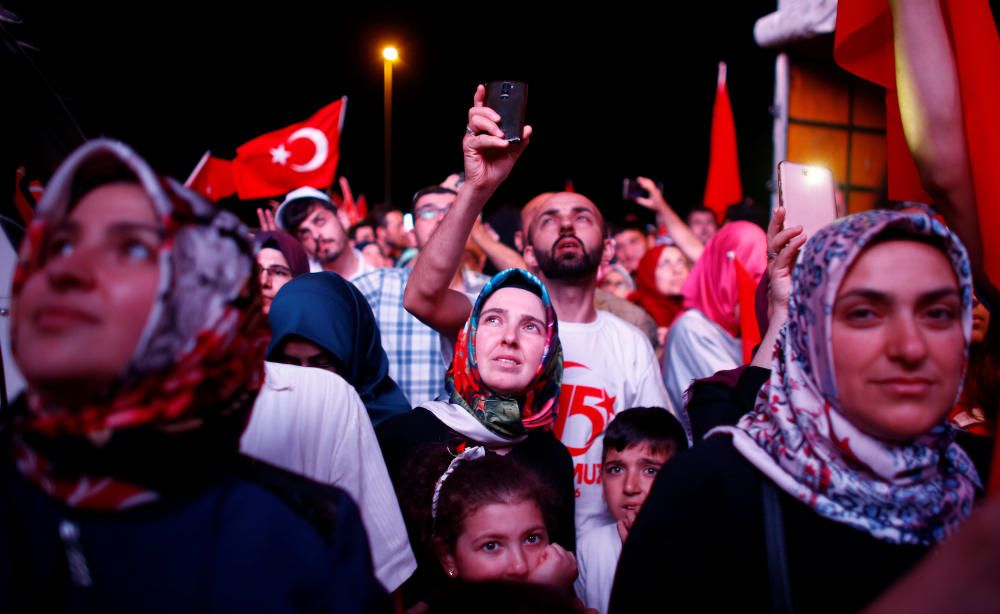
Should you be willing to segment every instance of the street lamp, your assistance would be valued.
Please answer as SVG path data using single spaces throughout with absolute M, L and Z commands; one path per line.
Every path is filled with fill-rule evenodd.
M 381 50 L 384 61 L 384 156 L 384 199 L 387 204 L 391 202 L 391 108 L 392 78 L 392 64 L 399 59 L 399 52 L 395 47 L 389 46 Z

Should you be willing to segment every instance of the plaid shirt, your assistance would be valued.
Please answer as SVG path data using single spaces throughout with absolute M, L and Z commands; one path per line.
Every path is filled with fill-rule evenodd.
M 382 345 L 389 359 L 389 374 L 400 387 L 412 406 L 416 407 L 426 401 L 438 398 L 447 398 L 444 387 L 447 366 L 442 355 L 442 342 L 439 334 L 405 310 L 403 306 L 403 294 L 411 269 L 380 268 L 351 280 L 365 297 L 372 309 L 381 334 Z

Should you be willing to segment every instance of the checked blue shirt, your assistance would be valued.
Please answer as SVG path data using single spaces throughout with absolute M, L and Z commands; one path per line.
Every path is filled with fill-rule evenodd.
M 371 306 L 381 333 L 382 345 L 389 359 L 389 374 L 402 390 L 413 408 L 426 401 L 446 398 L 444 383 L 447 366 L 442 356 L 442 342 L 439 334 L 405 310 L 403 306 L 403 294 L 411 269 L 380 268 L 352 280 Z

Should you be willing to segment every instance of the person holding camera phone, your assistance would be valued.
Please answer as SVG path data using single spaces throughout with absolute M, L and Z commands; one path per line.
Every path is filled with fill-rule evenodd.
M 560 340 L 564 350 L 565 362 L 559 415 L 552 429 L 573 456 L 576 479 L 576 533 L 613 521 L 601 496 L 601 487 L 597 479 L 581 479 L 599 473 L 605 423 L 618 412 L 633 406 L 672 408 L 662 381 L 652 344 L 638 329 L 609 313 L 596 310 L 594 300 L 600 262 L 610 258 L 613 249 L 602 214 L 593 202 L 578 193 L 554 193 L 534 203 L 523 232 L 525 264 L 545 283 L 560 322 Z M 448 283 L 460 261 L 462 249 L 483 206 L 507 175 L 529 142 L 531 127 L 524 126 L 520 144 L 509 141 L 499 126 L 500 114 L 485 105 L 485 87 L 478 87 L 463 143 L 466 182 L 415 266 L 403 302 L 408 311 L 446 336 L 455 338 L 472 309 L 467 296 L 448 290 Z M 687 417 L 678 416 L 684 425 Z

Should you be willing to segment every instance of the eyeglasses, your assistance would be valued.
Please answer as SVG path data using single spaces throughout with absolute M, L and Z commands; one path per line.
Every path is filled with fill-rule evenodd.
M 417 217 L 424 220 L 430 220 L 439 217 L 443 217 L 448 211 L 450 207 L 437 207 L 428 204 L 417 208 L 415 212 Z
M 292 278 L 292 273 L 288 267 L 281 265 L 271 265 L 267 267 L 261 267 L 260 265 L 256 265 L 256 271 L 258 276 L 265 272 L 267 273 L 269 277 L 286 278 Z

